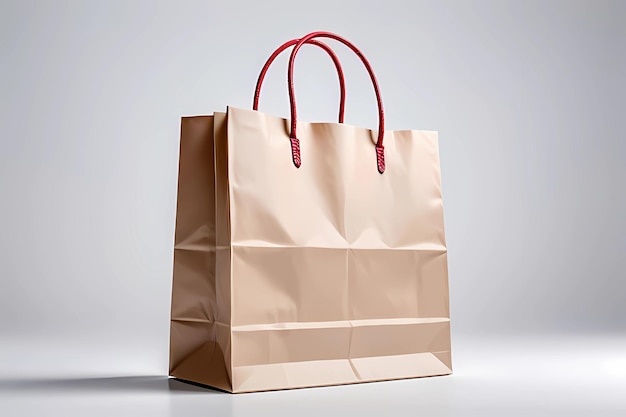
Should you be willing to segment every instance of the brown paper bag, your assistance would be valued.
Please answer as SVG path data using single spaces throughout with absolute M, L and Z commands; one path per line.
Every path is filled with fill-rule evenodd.
M 451 370 L 446 246 L 444 236 L 437 138 L 436 132 L 410 131 L 384 131 L 382 104 L 374 75 L 362 53 L 343 38 L 320 31 L 301 38 L 291 53 L 289 72 L 292 117 L 290 121 L 258 112 L 228 107 L 226 114 L 182 119 L 182 128 L 172 310 L 170 375 L 233 392 L 243 392 L 385 380 L 449 374 Z M 297 121 L 292 79 L 293 63 L 300 46 L 316 37 L 329 37 L 345 43 L 360 56 L 372 76 L 379 103 L 379 132 L 336 123 L 305 123 Z

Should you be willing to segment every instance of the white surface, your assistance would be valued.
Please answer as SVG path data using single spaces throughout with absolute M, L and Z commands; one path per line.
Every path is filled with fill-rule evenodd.
M 94 361 L 89 364 L 75 361 L 82 352 L 74 346 L 55 346 L 58 351 L 46 350 L 44 345 L 28 359 L 18 343 L 0 350 L 2 357 L 20 358 L 23 364 L 30 362 L 38 369 L 37 376 L 14 368 L 12 377 L 0 381 L 0 410 L 6 416 L 186 416 L 382 416 L 386 415 L 403 416 L 622 416 L 626 415 L 626 337 L 603 335 L 582 336 L 461 339 L 454 341 L 454 374 L 450 376 L 357 385 L 234 395 L 197 387 L 141 371 L 142 365 L 136 365 L 134 374 L 107 372 L 106 363 Z M 64 362 L 65 374 L 58 371 L 58 361 Z

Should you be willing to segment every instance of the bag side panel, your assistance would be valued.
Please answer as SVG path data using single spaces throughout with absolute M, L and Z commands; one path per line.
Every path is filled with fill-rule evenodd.
M 181 128 L 177 206 L 172 294 L 170 346 L 170 375 L 182 379 L 213 386 L 221 389 L 230 390 L 230 378 L 226 372 L 223 348 L 219 342 L 225 333 L 217 321 L 219 314 L 215 275 L 216 260 L 214 144 L 214 116 L 182 117 Z

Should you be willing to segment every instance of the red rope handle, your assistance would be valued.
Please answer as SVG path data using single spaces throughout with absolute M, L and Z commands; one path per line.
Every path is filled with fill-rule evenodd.
M 292 158 L 295 166 L 300 168 L 301 162 L 299 141 L 296 136 L 297 128 L 297 118 L 295 94 L 293 82 L 293 75 L 295 58 L 302 45 L 315 38 L 322 37 L 333 39 L 338 41 L 349 47 L 361 60 L 369 73 L 375 91 L 379 112 L 379 122 L 378 137 L 376 145 L 377 170 L 382 174 L 385 170 L 385 162 L 383 142 L 384 136 L 384 113 L 381 95 L 375 75 L 368 61 L 359 49 L 349 41 L 333 33 L 327 32 L 312 32 L 299 40 L 294 47 L 290 56 L 288 71 L 288 84 L 291 112 L 291 129 L 290 138 L 292 146 Z
M 306 42 L 319 47 L 326 51 L 333 61 L 335 65 L 338 74 L 340 87 L 340 102 L 338 119 L 340 124 L 344 122 L 345 98 L 346 91 L 345 82 L 342 66 L 338 58 L 332 49 L 326 44 L 316 40 L 312 39 Z M 300 39 L 293 39 L 280 46 L 268 59 L 262 69 L 257 82 L 253 102 L 253 110 L 257 111 L 259 102 L 260 93 L 263 81 L 269 68 L 278 55 L 279 55 L 287 48 L 297 43 Z

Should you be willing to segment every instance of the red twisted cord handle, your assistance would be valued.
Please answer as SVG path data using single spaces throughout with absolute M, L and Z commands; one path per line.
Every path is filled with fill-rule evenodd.
M 384 136 L 384 113 L 381 95 L 375 75 L 368 61 L 359 49 L 349 41 L 333 33 L 327 32 L 312 32 L 299 40 L 294 47 L 290 56 L 288 71 L 288 83 L 291 112 L 291 129 L 290 138 L 292 150 L 292 158 L 295 166 L 299 168 L 301 164 L 300 149 L 299 141 L 296 136 L 297 118 L 295 94 L 293 82 L 293 75 L 295 58 L 302 45 L 318 37 L 323 37 L 336 40 L 347 46 L 361 59 L 369 74 L 375 90 L 379 113 L 379 122 L 378 137 L 376 145 L 377 170 L 382 174 L 385 170 L 385 162 L 383 142 Z
M 340 86 L 340 99 L 339 114 L 338 118 L 340 123 L 344 123 L 345 97 L 346 90 L 343 70 L 340 61 L 332 49 L 326 44 L 316 40 L 312 39 L 305 42 L 319 47 L 326 51 L 333 61 L 335 65 L 338 74 Z M 253 102 L 253 110 L 257 111 L 262 84 L 268 70 L 271 65 L 278 55 L 279 55 L 287 48 L 297 43 L 300 39 L 293 39 L 280 46 L 268 59 L 262 69 L 257 82 Z

